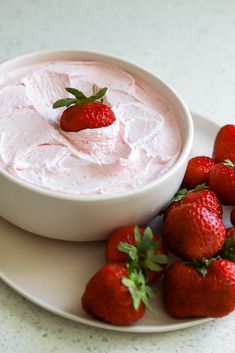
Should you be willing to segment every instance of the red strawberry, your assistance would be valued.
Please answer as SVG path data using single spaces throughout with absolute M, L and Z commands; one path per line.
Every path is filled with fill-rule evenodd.
M 233 226 L 235 226 L 235 208 L 233 208 L 230 214 L 230 220 Z
M 168 249 L 170 250 L 176 255 L 184 259 L 199 259 L 208 258 L 216 254 L 222 247 L 225 237 L 225 228 L 221 219 L 209 211 L 203 206 L 197 203 L 190 204 L 185 204 L 181 205 L 176 208 L 171 210 L 165 220 L 163 228 L 163 238 Z
M 151 289 L 145 285 L 145 280 L 142 273 L 133 272 L 129 275 L 126 267 L 123 264 L 111 263 L 105 265 L 90 279 L 82 296 L 82 305 L 85 311 L 94 316 L 102 320 L 115 325 L 128 325 L 132 324 L 141 318 L 145 312 L 145 306 L 149 307 L 148 296 L 152 295 Z
M 220 317 L 228 314 L 235 309 L 235 263 L 225 260 L 215 260 L 208 264 L 207 271 L 201 269 L 197 270 L 193 265 L 181 262 L 176 262 L 169 267 L 164 278 L 163 287 L 163 301 L 166 311 L 172 316 L 179 319 L 194 317 Z
M 225 237 L 226 239 L 231 238 L 234 236 L 235 236 L 235 227 L 229 227 L 231 228 L 227 228 L 226 231 L 226 236 Z
M 235 205 L 235 164 L 233 164 L 230 160 L 226 160 L 223 162 L 219 163 L 214 166 L 210 172 L 209 176 L 208 183 L 210 187 L 217 195 L 221 203 L 225 205 Z
M 66 88 L 67 91 L 75 96 L 75 98 L 67 98 L 58 100 L 54 103 L 53 108 L 67 107 L 62 114 L 60 121 L 60 126 L 62 130 L 72 132 L 76 132 L 87 128 L 91 129 L 104 127 L 112 124 L 116 119 L 114 114 L 110 107 L 102 102 L 97 102 L 98 99 L 102 99 L 106 92 L 108 88 L 103 88 L 95 94 L 89 97 L 87 97 L 80 91 L 74 88 Z
M 222 218 L 222 214 L 223 212 L 221 204 L 218 199 L 217 195 L 211 190 L 210 190 L 203 184 L 201 185 L 199 185 L 194 189 L 190 190 L 184 189 L 180 189 L 175 196 L 170 204 L 165 211 L 165 215 L 166 217 L 170 210 L 179 206 L 179 205 L 191 203 L 198 203 L 200 204 L 216 215 L 220 218 Z
M 222 162 L 226 159 L 228 159 L 235 163 L 235 125 L 230 124 L 223 126 L 219 131 L 215 140 L 213 154 L 213 158 L 216 163 L 221 162 Z
M 106 243 L 105 254 L 107 262 L 128 262 L 129 266 L 140 269 L 146 276 L 148 283 L 151 283 L 160 277 L 168 262 L 168 258 L 166 254 L 166 250 L 160 241 L 157 235 L 153 233 L 149 226 L 146 229 L 135 226 L 126 226 L 121 228 L 120 228 L 111 233 Z
M 207 183 L 208 178 L 210 170 L 211 170 L 215 163 L 214 162 L 210 157 L 204 156 L 198 156 L 189 160 L 187 167 L 182 184 L 185 188 L 192 189 L 196 187 L 196 186 L 200 184 Z

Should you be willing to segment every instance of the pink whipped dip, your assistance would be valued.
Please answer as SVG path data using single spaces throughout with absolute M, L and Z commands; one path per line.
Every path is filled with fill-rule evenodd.
M 85 196 L 100 194 L 119 194 L 143 186 L 157 178 L 168 170 L 176 161 L 181 151 L 182 141 L 180 130 L 174 110 L 168 102 L 150 87 L 136 79 L 126 72 L 107 64 L 96 62 L 48 62 L 23 68 L 1 77 L 0 82 L 0 167 L 12 175 L 28 183 L 53 191 Z M 60 129 L 59 119 L 64 108 L 53 110 L 52 105 L 58 99 L 69 96 L 64 87 L 73 87 L 83 91 L 87 95 L 91 95 L 94 83 L 98 88 L 109 87 L 105 99 L 112 109 L 116 117 L 116 121 L 110 126 L 96 129 L 88 129 L 78 132 L 65 132 Z

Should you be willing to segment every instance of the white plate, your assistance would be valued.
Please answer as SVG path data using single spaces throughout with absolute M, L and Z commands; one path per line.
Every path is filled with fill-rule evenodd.
M 90 243 L 82 243 L 59 241 L 37 236 L 22 230 L 14 226 L 0 218 L 0 278 L 16 291 L 34 303 L 52 312 L 61 316 L 80 323 L 111 330 L 130 332 L 165 332 L 184 328 L 200 324 L 211 319 L 176 320 L 168 316 L 162 309 L 160 293 L 153 303 L 154 308 L 157 313 L 154 315 L 148 313 L 135 325 L 127 327 L 114 326 L 95 320 L 85 313 L 81 308 L 80 299 L 87 281 L 97 270 L 104 262 L 104 242 Z M 213 142 L 219 127 L 210 121 L 194 114 L 193 116 L 195 125 L 195 137 L 193 155 L 198 154 L 210 155 L 212 151 Z

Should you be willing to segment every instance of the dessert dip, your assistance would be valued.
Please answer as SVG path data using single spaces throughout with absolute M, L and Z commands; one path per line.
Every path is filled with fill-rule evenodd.
M 100 62 L 82 61 L 75 62 L 69 61 L 54 61 L 41 63 L 25 67 L 4 75 L 0 79 L 0 168 L 17 178 L 25 182 L 51 191 L 88 197 L 101 194 L 110 195 L 121 194 L 143 186 L 155 180 L 165 173 L 173 166 L 180 154 L 182 146 L 182 138 L 176 112 L 173 106 L 167 99 L 151 86 L 117 67 Z M 53 103 L 61 98 L 69 97 L 66 87 L 74 87 L 88 97 L 104 87 L 108 87 L 104 97 L 104 103 L 109 106 L 114 114 L 115 119 L 110 125 L 98 128 L 87 128 L 80 131 L 64 131 L 60 125 L 60 118 L 66 108 L 53 109 Z

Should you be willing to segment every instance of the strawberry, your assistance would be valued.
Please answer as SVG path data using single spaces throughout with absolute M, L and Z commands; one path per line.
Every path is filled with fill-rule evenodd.
M 221 203 L 225 205 L 235 205 L 235 164 L 233 163 L 229 160 L 225 160 L 224 162 L 219 163 L 214 166 L 210 172 L 209 176 L 208 183 L 210 187 L 217 195 Z
M 230 214 L 230 220 L 233 226 L 235 226 L 235 208 L 233 208 Z
M 235 163 L 235 125 L 229 124 L 224 126 L 219 130 L 219 131 L 216 137 L 214 145 L 213 154 L 213 158 L 216 163 L 222 162 L 226 159 L 228 159 Z
M 105 254 L 107 262 L 128 262 L 129 266 L 142 270 L 146 277 L 148 283 L 151 283 L 160 277 L 164 270 L 168 262 L 168 258 L 166 254 L 166 250 L 157 235 L 153 233 L 150 227 L 147 227 L 146 229 L 135 226 L 125 226 L 113 231 L 110 235 L 106 243 Z
M 165 211 L 165 217 L 166 217 L 170 210 L 179 206 L 179 205 L 191 203 L 198 203 L 202 205 L 220 218 L 222 218 L 222 214 L 223 212 L 221 204 L 218 199 L 217 195 L 204 184 L 200 184 L 202 185 L 198 185 L 195 189 L 189 190 L 185 188 L 179 190 Z
M 97 271 L 89 281 L 82 296 L 82 305 L 85 311 L 94 316 L 102 320 L 115 325 L 130 325 L 142 318 L 145 312 L 145 307 L 150 308 L 149 304 L 148 297 L 154 295 L 151 289 L 145 285 L 145 280 L 143 274 L 140 272 L 138 273 L 134 271 L 129 275 L 127 269 L 123 264 L 113 263 L 104 265 L 98 272 Z
M 225 228 L 221 219 L 212 213 L 199 203 L 190 203 L 181 205 L 169 212 L 165 220 L 163 228 L 163 238 L 168 249 L 170 250 L 176 255 L 184 259 L 199 259 L 208 258 L 216 254 L 222 247 L 225 237 Z
M 80 91 L 74 88 L 69 88 L 69 87 L 65 90 L 72 94 L 76 98 L 67 98 L 58 100 L 53 104 L 53 108 L 67 107 L 62 114 L 60 120 L 60 126 L 62 130 L 69 132 L 76 132 L 87 128 L 91 129 L 104 127 L 112 124 L 116 120 L 115 116 L 113 112 L 109 106 L 103 103 L 103 99 L 102 97 L 106 94 L 107 88 L 103 88 L 96 93 L 89 97 L 87 97 Z M 101 98 L 101 103 L 96 101 Z
M 201 264 L 199 268 L 195 268 L 192 264 L 181 262 L 176 262 L 169 267 L 165 275 L 163 285 L 163 303 L 166 310 L 172 317 L 183 319 L 183 318 L 198 317 L 221 317 L 230 313 L 235 309 L 235 264 L 229 261 L 218 259 L 220 260 L 205 261 L 207 266 L 203 268 Z
M 226 229 L 226 233 L 225 237 L 226 239 L 231 238 L 234 236 L 235 236 L 235 227 L 231 227 Z
M 189 160 L 184 177 L 182 184 L 185 188 L 192 189 L 196 187 L 196 186 L 200 184 L 207 183 L 208 178 L 210 170 L 211 170 L 215 163 L 214 162 L 210 157 L 204 156 L 198 156 Z

